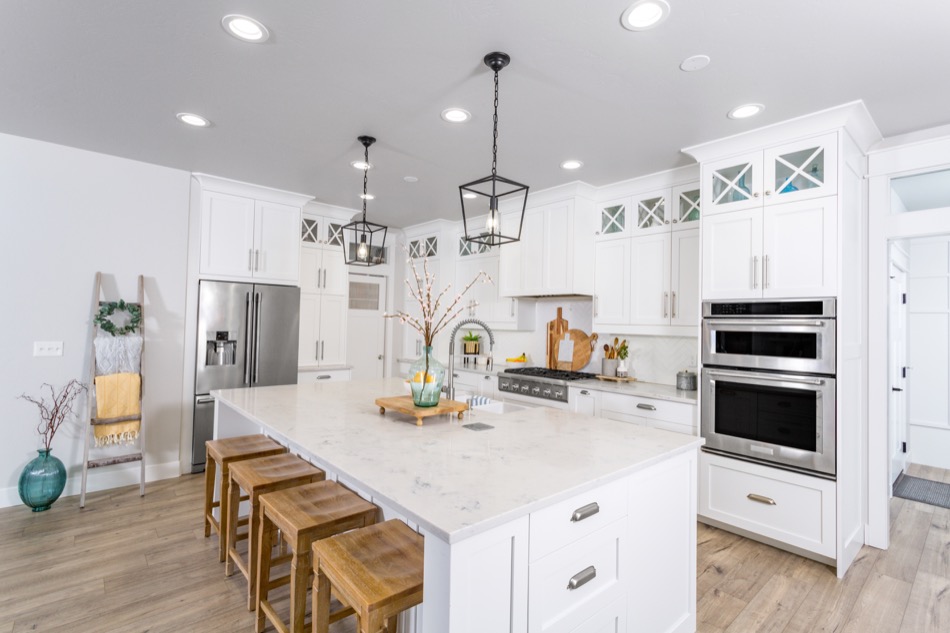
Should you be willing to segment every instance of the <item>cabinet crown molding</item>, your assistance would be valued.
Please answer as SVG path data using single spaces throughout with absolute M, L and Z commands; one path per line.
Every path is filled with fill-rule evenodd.
M 858 100 L 719 139 L 683 148 L 681 151 L 691 156 L 701 163 L 787 142 L 792 138 L 804 138 L 844 129 L 849 133 L 862 152 L 866 153 L 870 147 L 881 140 L 881 134 L 862 100 Z
M 286 204 L 293 206 L 301 207 L 307 202 L 313 199 L 313 196 L 263 186 L 196 172 L 191 174 L 203 191 L 215 191 L 221 193 L 246 196 L 251 198 Z

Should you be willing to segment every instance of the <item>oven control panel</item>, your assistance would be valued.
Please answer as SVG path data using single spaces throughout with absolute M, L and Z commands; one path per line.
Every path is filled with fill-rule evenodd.
M 566 387 L 562 385 L 549 383 L 544 381 L 533 380 L 522 377 L 517 378 L 505 376 L 499 376 L 498 383 L 498 390 L 501 392 L 513 393 L 536 398 L 543 400 L 550 400 L 568 403 L 568 391 Z

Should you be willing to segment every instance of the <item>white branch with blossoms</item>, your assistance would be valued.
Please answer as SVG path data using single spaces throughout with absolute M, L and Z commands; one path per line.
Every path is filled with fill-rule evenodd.
M 407 324 L 422 335 L 426 346 L 431 346 L 436 335 L 443 330 L 463 312 L 465 307 L 459 305 L 462 298 L 476 283 L 495 283 L 487 273 L 480 271 L 454 298 L 438 318 L 443 301 L 453 285 L 448 284 L 436 294 L 433 288 L 435 281 L 434 275 L 429 271 L 428 258 L 423 256 L 423 272 L 421 277 L 418 271 L 415 260 L 410 254 L 407 262 L 414 278 L 405 280 L 410 297 L 419 304 L 421 312 L 421 320 L 405 311 L 398 311 L 383 314 L 384 318 L 397 318 L 402 323 Z

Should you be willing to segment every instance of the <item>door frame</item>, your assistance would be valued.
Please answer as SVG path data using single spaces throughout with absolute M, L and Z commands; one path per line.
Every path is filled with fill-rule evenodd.
M 890 497 L 887 405 L 888 378 L 887 345 L 871 345 L 871 341 L 886 341 L 888 333 L 887 313 L 890 254 L 890 241 L 904 238 L 927 237 L 950 234 L 950 208 L 937 209 L 907 213 L 891 213 L 891 179 L 950 168 L 950 125 L 932 130 L 912 133 L 885 141 L 868 155 L 868 317 L 867 321 L 868 359 L 867 510 L 866 544 L 886 550 L 889 544 L 889 503 Z

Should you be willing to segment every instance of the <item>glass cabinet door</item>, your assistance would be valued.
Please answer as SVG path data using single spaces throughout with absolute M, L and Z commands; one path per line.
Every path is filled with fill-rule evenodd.
M 765 152 L 766 186 L 765 185 L 766 204 L 774 204 L 836 194 L 837 158 L 837 135 L 833 133 L 827 135 L 773 148 Z
M 624 199 L 622 200 L 608 202 L 600 204 L 600 220 L 598 229 L 600 235 L 622 234 L 626 230 L 627 216 L 627 211 L 630 206 L 630 199 Z
M 698 222 L 701 216 L 700 189 L 699 182 L 674 187 L 671 198 L 673 206 L 673 230 L 681 230 L 698 227 Z
M 728 159 L 710 162 L 703 166 L 703 187 L 702 198 L 706 214 L 712 213 L 737 210 L 761 206 L 762 176 L 761 166 L 762 156 L 761 152 L 754 152 L 749 154 Z
M 640 235 L 666 232 L 670 230 L 671 219 L 670 198 L 671 190 L 661 190 L 639 195 L 633 199 L 635 214 L 635 220 L 634 235 Z

